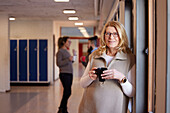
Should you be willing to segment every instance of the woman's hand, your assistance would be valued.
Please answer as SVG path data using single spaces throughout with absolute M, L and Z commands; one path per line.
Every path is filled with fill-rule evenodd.
M 96 80 L 97 79 L 97 75 L 95 73 L 95 69 L 96 71 L 97 67 L 93 67 L 89 72 L 89 76 L 92 80 Z
M 73 56 L 70 56 L 69 59 L 71 62 L 73 60 Z
M 77 53 L 75 49 L 72 50 L 73 56 L 77 56 Z
M 124 74 L 123 74 L 115 69 L 109 69 L 111 70 L 106 70 L 102 72 L 105 74 L 101 74 L 103 80 L 104 79 L 115 79 L 120 81 L 125 77 Z

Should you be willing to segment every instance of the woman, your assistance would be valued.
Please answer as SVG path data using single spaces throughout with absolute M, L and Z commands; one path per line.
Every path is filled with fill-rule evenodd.
M 134 96 L 135 94 L 135 57 L 132 53 L 128 47 L 128 41 L 126 33 L 124 28 L 123 25 L 116 21 L 111 21 L 106 24 L 103 31 L 101 41 L 101 46 L 95 51 L 91 54 L 89 58 L 89 62 L 82 77 L 80 81 L 81 86 L 85 88 L 84 94 L 79 107 L 79 113 L 127 113 L 128 102 L 129 98 Z M 103 70 L 102 79 L 105 79 L 105 81 L 100 83 L 99 78 L 96 74 L 95 70 L 101 67 L 105 67 L 108 69 L 104 71 Z
M 58 49 L 57 56 L 57 66 L 59 67 L 60 71 L 59 77 L 61 82 L 63 86 L 63 95 L 60 105 L 58 113 L 68 113 L 67 108 L 67 102 L 71 94 L 71 89 L 73 77 L 73 69 L 72 64 L 73 56 L 71 56 L 67 49 L 69 48 L 70 44 L 69 37 L 62 37 L 64 38 L 59 38 L 58 43 L 59 51 Z

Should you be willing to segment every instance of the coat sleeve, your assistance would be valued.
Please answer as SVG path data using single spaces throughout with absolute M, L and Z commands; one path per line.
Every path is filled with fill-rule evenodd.
M 56 61 L 57 66 L 61 67 L 66 65 L 70 62 L 69 58 L 67 58 L 63 59 L 63 57 L 62 52 L 59 51 L 56 56 L 58 57 L 56 59 L 57 63 Z

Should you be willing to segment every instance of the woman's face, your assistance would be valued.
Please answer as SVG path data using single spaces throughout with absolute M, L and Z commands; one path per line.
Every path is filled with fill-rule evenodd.
M 110 26 L 106 28 L 106 31 L 104 35 L 105 42 L 108 48 L 113 49 L 114 49 L 118 46 L 119 42 L 119 40 L 120 40 L 117 32 L 115 28 L 116 27 L 112 27 Z
M 71 44 L 71 42 L 68 38 L 64 46 L 67 48 L 69 48 Z

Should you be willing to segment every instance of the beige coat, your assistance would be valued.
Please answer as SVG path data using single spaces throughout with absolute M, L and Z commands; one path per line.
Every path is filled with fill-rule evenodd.
M 117 80 L 105 80 L 105 82 L 103 83 L 99 82 L 98 78 L 97 80 L 93 81 L 85 90 L 84 94 L 79 107 L 79 113 L 125 113 L 127 112 L 128 102 L 129 98 L 124 94 L 120 85 Z M 109 69 L 113 69 L 113 68 L 119 71 L 125 75 L 126 76 L 127 75 L 129 71 L 135 63 L 135 56 L 132 54 L 126 54 L 122 52 L 118 52 L 115 57 L 107 67 L 105 58 L 106 54 L 104 53 L 101 55 L 96 55 L 96 52 L 93 52 L 92 56 L 91 54 L 89 62 L 91 63 L 91 68 L 94 67 L 106 67 Z

